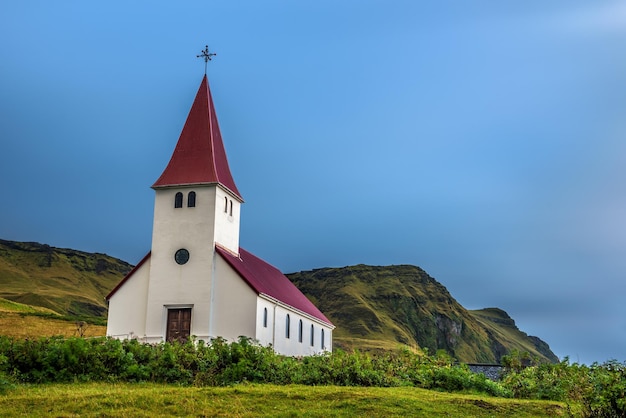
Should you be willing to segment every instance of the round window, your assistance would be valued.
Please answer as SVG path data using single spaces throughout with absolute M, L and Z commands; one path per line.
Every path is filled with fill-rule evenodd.
M 177 264 L 182 265 L 188 262 L 189 258 L 189 254 L 188 250 L 184 249 L 180 249 L 176 251 L 175 256 L 175 260 Z

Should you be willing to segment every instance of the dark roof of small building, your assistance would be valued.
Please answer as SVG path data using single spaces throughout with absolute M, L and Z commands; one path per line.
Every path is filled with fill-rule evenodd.
M 222 257 L 258 294 L 264 294 L 283 303 L 299 310 L 324 322 L 332 326 L 331 322 L 280 270 L 240 247 L 239 256 L 238 256 L 218 246 L 216 250 Z
M 167 166 L 159 178 L 151 187 L 156 188 L 187 185 L 214 184 L 219 183 L 236 196 L 239 200 L 243 201 L 234 181 L 230 171 L 207 78 L 205 74 L 202 81 L 172 156 Z

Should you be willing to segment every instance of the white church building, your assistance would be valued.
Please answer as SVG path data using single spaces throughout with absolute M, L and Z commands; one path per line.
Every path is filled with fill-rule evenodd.
M 332 350 L 332 333 L 334 326 L 315 305 L 311 302 L 277 269 L 239 246 L 241 204 L 243 200 L 231 175 L 206 74 L 203 79 L 169 163 L 152 187 L 155 191 L 154 217 L 151 250 L 136 266 L 107 296 L 109 309 L 107 335 L 119 339 L 135 339 L 150 343 L 175 340 L 184 341 L 193 336 L 199 340 L 209 341 L 219 336 L 232 342 L 242 336 L 251 338 L 266 346 L 271 345 L 277 353 L 296 356 L 317 354 Z

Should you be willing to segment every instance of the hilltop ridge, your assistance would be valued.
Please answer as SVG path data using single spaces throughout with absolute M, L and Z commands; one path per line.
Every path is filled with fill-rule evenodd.
M 338 268 L 323 268 L 286 275 L 337 325 L 334 335 L 335 346 L 350 349 L 354 348 L 383 349 L 401 345 L 420 347 L 432 353 L 443 349 L 462 362 L 499 363 L 502 356 L 513 350 L 529 353 L 545 361 L 554 362 L 559 360 L 542 339 L 530 336 L 518 329 L 513 320 L 506 312 L 496 307 L 471 311 L 464 308 L 454 299 L 445 287 L 419 267 L 410 265 L 371 266 L 361 265 Z
M 14 242 L 0 239 L 0 298 L 24 304 L 46 308 L 60 315 L 87 316 L 106 318 L 107 308 L 104 298 L 123 276 L 131 270 L 133 265 L 105 254 L 91 253 L 70 249 L 57 248 L 34 242 Z

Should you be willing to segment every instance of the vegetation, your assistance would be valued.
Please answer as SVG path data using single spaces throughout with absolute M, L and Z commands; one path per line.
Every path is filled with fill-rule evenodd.
M 359 265 L 335 269 L 331 268 L 295 273 L 287 276 L 338 326 L 333 334 L 334 346 L 345 350 L 380 351 L 392 350 L 399 344 L 432 353 L 442 349 L 462 362 L 496 363 L 511 350 L 526 351 L 547 361 L 559 362 L 546 343 L 535 337 L 529 337 L 518 329 L 513 321 L 505 312 L 495 308 L 473 311 L 466 310 L 449 294 L 446 288 L 418 267 L 405 265 L 381 267 Z M 0 335 L 23 337 L 49 336 L 58 334 L 67 336 L 76 335 L 76 323 L 83 322 L 89 327 L 81 335 L 93 336 L 104 335 L 107 309 L 104 298 L 131 268 L 129 264 L 103 254 L 56 248 L 43 244 L 0 240 Z M 19 304 L 27 310 L 3 309 L 9 302 Z M 48 318 L 51 322 L 48 328 L 44 323 Z
M 23 304 L 0 298 L 0 335 L 19 339 L 58 336 L 70 337 L 75 336 L 91 337 L 96 336 L 104 336 L 106 331 L 105 319 L 96 317 L 76 317 L 65 315 L 59 315 L 47 309 Z
M 558 358 L 551 351 L 547 343 L 536 337 L 527 335 L 518 329 L 513 319 L 503 310 L 496 308 L 484 308 L 486 309 L 474 310 L 469 311 L 472 316 L 482 325 L 492 341 L 492 348 L 499 362 L 505 354 L 512 352 L 524 352 L 531 353 L 552 362 L 558 362 Z
M 365 350 L 392 349 L 399 344 L 425 349 L 432 353 L 442 349 L 462 362 L 499 363 L 501 358 L 513 350 L 530 353 L 548 362 L 559 362 L 546 343 L 536 337 L 530 337 L 517 328 L 514 321 L 502 310 L 495 308 L 472 311 L 466 310 L 452 297 L 444 286 L 431 277 L 419 267 L 407 265 L 398 265 L 381 267 L 359 265 L 340 268 L 321 268 L 287 275 L 305 295 L 311 299 L 337 327 L 333 333 L 334 346 L 347 350 L 357 349 Z
M 0 392 L 14 392 L 25 384 L 85 383 L 89 382 L 173 384 L 182 386 L 211 387 L 251 384 L 286 385 L 286 391 L 289 385 L 398 388 L 407 387 L 478 395 L 485 404 L 494 405 L 493 397 L 563 402 L 558 407 L 552 404 L 553 414 L 577 411 L 588 417 L 626 417 L 626 365 L 614 361 L 590 366 L 569 363 L 567 359 L 557 364 L 541 363 L 527 355 L 514 354 L 504 358 L 507 371 L 501 381 L 495 383 L 481 374 L 472 373 L 465 365 L 454 363 L 452 358 L 442 352 L 435 356 L 428 356 L 405 349 L 385 353 L 337 352 L 323 356 L 295 358 L 276 355 L 271 348 L 259 346 L 244 338 L 229 344 L 219 338 L 207 346 L 201 341 L 182 344 L 163 343 L 156 345 L 142 344 L 134 340 L 121 341 L 107 338 L 48 338 L 36 340 L 15 340 L 0 336 Z
M 74 317 L 106 318 L 107 309 L 105 301 L 105 297 L 108 293 L 132 267 L 130 264 L 106 255 L 52 247 L 45 244 L 0 240 L 0 298 L 31 306 L 37 309 L 45 308 L 48 313 Z
M 561 403 L 545 401 L 527 401 L 428 391 L 415 388 L 368 388 L 325 386 L 239 384 L 227 387 L 182 387 L 178 385 L 110 383 L 57 384 L 28 386 L 21 385 L 6 395 L 0 395 L 0 416 L 122 416 L 143 417 L 166 416 L 302 417 L 359 417 L 363 416 L 392 417 L 420 416 L 429 417 L 544 417 L 567 416 L 567 407 Z
M 376 355 L 357 352 L 348 354 L 340 350 L 330 355 L 299 358 L 285 357 L 277 354 L 269 347 L 262 347 L 241 336 L 238 342 L 227 344 L 223 339 L 215 339 L 209 346 L 201 341 L 183 344 L 165 343 L 155 345 L 143 344 L 133 340 L 120 341 L 108 338 L 45 338 L 34 340 L 15 340 L 0 336 L 0 372 L 20 383 L 59 383 L 98 381 L 117 382 L 152 382 L 207 386 L 224 386 L 243 382 L 283 384 L 362 386 L 414 386 L 429 389 L 473 391 L 506 397 L 509 392 L 482 375 L 471 373 L 466 366 L 453 366 L 453 360 L 443 352 L 436 356 L 425 356 L 405 350 Z
M 567 358 L 557 364 L 539 364 L 527 354 L 514 353 L 504 358 L 504 363 L 508 370 L 501 383 L 505 387 L 517 398 L 534 399 L 547 399 L 581 403 L 584 417 L 626 417 L 626 364 L 611 360 L 601 364 L 595 363 L 591 366 L 581 365 L 576 363 L 571 364 Z
M 613 360 L 589 366 L 557 360 L 545 342 L 521 332 L 506 312 L 496 308 L 468 311 L 458 304 L 442 285 L 415 266 L 368 267 L 364 266 L 316 270 L 289 275 L 296 285 L 338 325 L 333 339 L 341 349 L 324 356 L 293 358 L 276 355 L 270 348 L 260 347 L 245 338 L 230 344 L 218 339 L 207 345 L 202 343 L 144 345 L 135 341 L 121 341 L 104 338 L 106 309 L 103 298 L 132 266 L 108 256 L 61 249 L 33 243 L 0 242 L 0 416 L 29 415 L 209 415 L 272 416 L 280 415 L 337 416 L 368 415 L 403 416 L 409 413 L 431 416 L 551 416 L 626 417 L 626 365 Z M 503 362 L 507 371 L 497 383 L 455 362 Z

